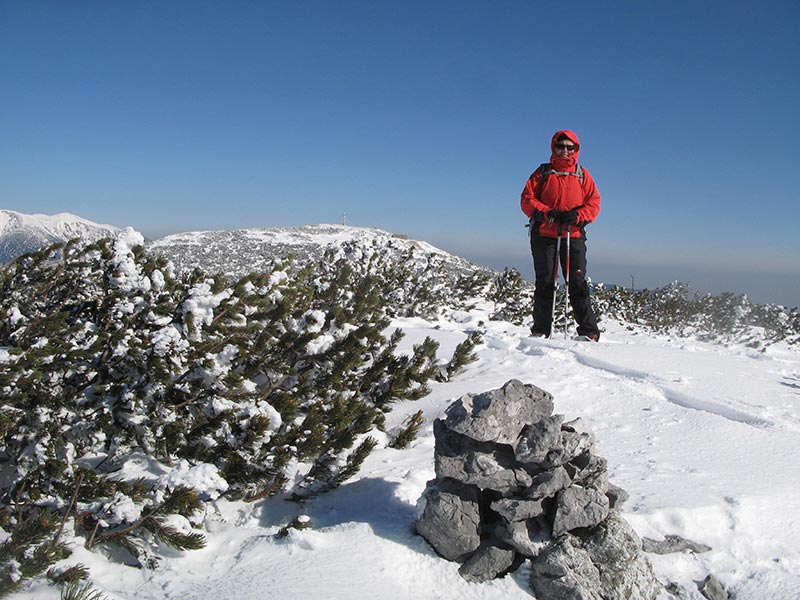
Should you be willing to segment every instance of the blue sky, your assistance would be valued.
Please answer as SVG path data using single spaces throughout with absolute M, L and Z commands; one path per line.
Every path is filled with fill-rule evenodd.
M 0 208 L 36 213 L 71 212 L 98 222 L 132 226 L 152 238 L 179 231 L 342 222 L 404 233 L 493 267 L 514 266 L 530 277 L 532 271 L 519 196 L 528 174 L 548 158 L 551 133 L 569 127 L 582 138 L 581 162 L 595 176 L 602 198 L 602 213 L 589 230 L 589 272 L 595 281 L 652 288 L 680 279 L 697 290 L 745 292 L 756 301 L 800 305 L 797 160 L 792 151 L 800 130 L 800 4 L 795 0 L 769 2 L 709 1 L 570 2 L 498 1 L 293 1 L 4 0 L 0 5 Z

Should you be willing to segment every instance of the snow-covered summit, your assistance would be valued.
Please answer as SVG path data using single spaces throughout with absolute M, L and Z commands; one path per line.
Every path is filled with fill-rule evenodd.
M 4 209 L 0 211 L 0 264 L 5 263 L 22 254 L 34 251 L 51 244 L 77 238 L 93 241 L 114 235 L 120 229 L 111 225 L 99 224 L 69 213 L 60 213 L 55 215 L 33 214 L 26 214 Z
M 264 229 L 245 229 L 189 232 L 170 235 L 150 243 L 148 249 L 171 260 L 178 269 L 200 267 L 209 272 L 220 272 L 233 277 L 264 269 L 273 261 L 290 256 L 299 260 L 318 260 L 329 250 L 351 245 L 363 251 L 376 252 L 389 258 L 400 256 L 411 251 L 422 256 L 436 255 L 457 271 L 467 272 L 482 268 L 462 258 L 452 255 L 424 241 L 408 239 L 405 235 L 388 232 L 381 229 L 340 225 L 321 224 L 296 227 L 284 227 Z

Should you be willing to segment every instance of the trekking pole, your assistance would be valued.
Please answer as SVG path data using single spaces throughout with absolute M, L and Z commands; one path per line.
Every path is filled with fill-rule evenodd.
M 566 263 L 565 274 L 566 290 L 564 306 L 565 324 L 564 333 L 565 341 L 568 337 L 568 332 L 569 322 L 568 317 L 569 295 L 570 271 L 570 225 L 567 225 L 566 230 Z
M 560 258 L 561 231 L 562 232 L 560 223 L 558 229 L 558 234 L 555 251 L 555 255 L 553 277 L 553 297 L 551 311 L 551 318 L 549 339 L 553 337 L 555 323 L 556 305 L 556 301 L 559 279 L 558 267 Z

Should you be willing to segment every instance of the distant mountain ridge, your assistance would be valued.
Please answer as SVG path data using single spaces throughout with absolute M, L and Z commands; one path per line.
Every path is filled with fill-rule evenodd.
M 2 209 L 0 213 L 0 264 L 4 264 L 25 253 L 36 251 L 46 246 L 76 238 L 93 241 L 114 235 L 121 229 L 111 225 L 98 224 L 69 213 L 61 213 L 54 215 L 28 214 Z
M 422 259 L 436 258 L 452 273 L 466 274 L 478 270 L 489 272 L 489 269 L 439 249 L 426 242 L 409 239 L 405 236 L 374 228 L 322 224 L 297 227 L 283 227 L 267 229 L 245 229 L 191 232 L 170 235 L 147 244 L 149 251 L 169 259 L 178 270 L 201 268 L 208 273 L 221 273 L 234 278 L 256 271 L 267 270 L 275 260 L 290 257 L 302 262 L 321 260 L 327 252 L 347 252 L 354 262 L 376 253 L 388 259 L 398 259 L 412 253 Z
M 392 261 L 403 259 L 415 263 L 416 270 L 440 268 L 441 279 L 481 271 L 489 273 L 493 271 L 435 247 L 427 242 L 409 239 L 404 235 L 373 228 L 342 225 L 321 224 L 307 226 L 198 231 L 172 234 L 145 244 L 148 251 L 169 259 L 178 271 L 200 268 L 207 273 L 222 273 L 231 278 L 237 278 L 250 273 L 270 269 L 276 261 L 290 257 L 302 263 L 317 261 L 328 255 L 344 255 L 355 264 L 365 262 L 371 256 L 377 255 Z M 18 256 L 77 237 L 90 242 L 119 233 L 123 228 L 98 224 L 69 213 L 50 215 L 21 213 L 9 210 L 0 210 L 0 264 L 6 264 Z

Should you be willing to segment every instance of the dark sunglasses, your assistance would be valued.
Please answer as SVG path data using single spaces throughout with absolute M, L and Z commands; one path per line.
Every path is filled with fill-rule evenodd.
M 578 148 L 574 145 L 568 145 L 561 143 L 557 143 L 556 145 L 555 143 L 555 148 L 564 150 L 572 152 L 573 152 Z

